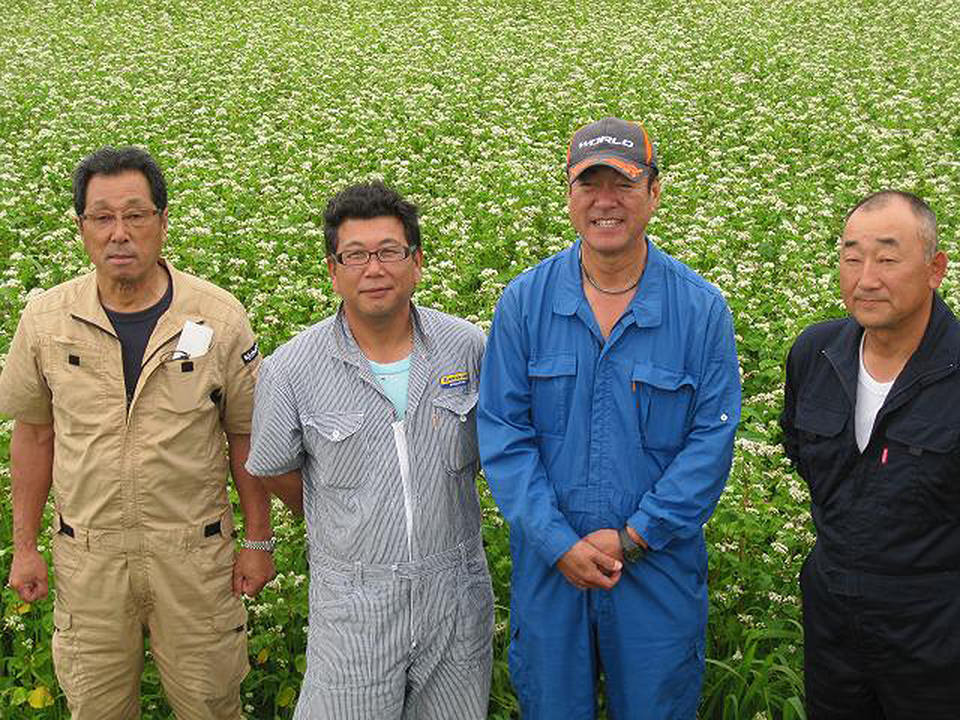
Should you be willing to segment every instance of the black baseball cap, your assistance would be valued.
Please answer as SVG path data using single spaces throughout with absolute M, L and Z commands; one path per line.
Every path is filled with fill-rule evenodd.
M 656 152 L 650 137 L 641 125 L 612 117 L 607 117 L 583 127 L 576 131 L 569 145 L 567 159 L 567 170 L 568 182 L 572 183 L 583 171 L 596 165 L 603 165 L 613 168 L 630 179 L 636 181 L 649 169 L 657 169 Z

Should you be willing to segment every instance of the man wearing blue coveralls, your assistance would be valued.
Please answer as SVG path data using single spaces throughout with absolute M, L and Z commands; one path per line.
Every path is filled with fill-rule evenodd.
M 510 526 L 513 563 L 510 669 L 525 720 L 556 718 L 579 720 L 595 718 L 597 674 L 604 673 L 611 717 L 617 720 L 694 718 L 703 676 L 707 606 L 707 557 L 702 528 L 717 503 L 729 472 L 740 405 L 739 374 L 731 315 L 720 291 L 655 246 L 644 231 L 661 198 L 655 150 L 642 126 L 608 117 L 577 130 L 567 151 L 568 211 L 578 241 L 510 282 L 497 306 L 482 367 L 478 413 L 479 447 L 489 486 Z

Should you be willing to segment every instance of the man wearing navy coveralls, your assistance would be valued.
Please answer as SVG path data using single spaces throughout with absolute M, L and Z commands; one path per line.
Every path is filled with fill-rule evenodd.
M 703 673 L 707 606 L 707 555 L 702 529 L 716 505 L 729 472 L 740 405 L 739 373 L 730 311 L 718 290 L 650 242 L 644 231 L 661 198 L 656 153 L 646 131 L 636 124 L 610 117 L 577 130 L 567 151 L 568 211 L 578 241 L 510 282 L 497 306 L 482 367 L 477 421 L 481 458 L 493 495 L 510 525 L 513 563 L 510 669 L 525 720 L 562 717 L 568 720 L 595 719 L 598 673 L 604 673 L 610 715 L 617 720 L 695 718 Z

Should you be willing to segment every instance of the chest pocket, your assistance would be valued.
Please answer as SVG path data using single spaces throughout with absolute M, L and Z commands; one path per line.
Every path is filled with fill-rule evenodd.
M 476 463 L 478 458 L 475 409 L 478 395 L 475 391 L 471 393 L 445 393 L 433 399 L 433 415 L 432 422 L 437 434 L 437 440 L 447 471 L 458 472 Z
M 364 423 L 364 414 L 360 412 L 324 412 L 304 417 L 304 442 L 308 452 L 316 466 L 320 483 L 327 488 L 354 489 L 363 485 L 368 474 L 368 446 L 362 430 Z
M 182 360 L 170 360 L 162 364 L 146 382 L 157 383 L 163 409 L 179 414 L 211 409 L 217 406 L 219 396 L 219 384 L 213 376 L 215 364 L 214 349 L 211 345 L 210 350 L 204 355 L 194 359 Z
M 796 410 L 794 424 L 800 439 L 798 451 L 800 462 L 799 472 L 808 484 L 813 501 L 819 505 L 824 505 L 838 488 L 847 471 L 846 464 L 850 445 L 840 436 L 850 415 L 847 411 L 835 409 L 801 397 Z
M 577 357 L 571 353 L 540 358 L 528 362 L 528 375 L 531 391 L 531 421 L 538 434 L 561 435 L 565 433 L 575 385 L 577 366 Z
M 895 479 L 897 497 L 891 498 L 898 507 L 904 510 L 911 507 L 921 516 L 960 522 L 960 452 L 958 448 L 959 429 L 928 422 L 916 416 L 892 420 L 885 433 L 889 441 L 890 465 L 893 472 L 890 479 Z
M 685 372 L 663 368 L 645 363 L 636 363 L 631 374 L 632 389 L 636 398 L 639 433 L 644 447 L 654 450 L 675 452 L 683 446 L 686 438 L 696 385 L 694 378 Z
M 101 355 L 94 344 L 58 336 L 50 339 L 45 348 L 44 369 L 51 391 L 56 431 L 76 435 L 93 434 L 101 421 L 107 396 Z

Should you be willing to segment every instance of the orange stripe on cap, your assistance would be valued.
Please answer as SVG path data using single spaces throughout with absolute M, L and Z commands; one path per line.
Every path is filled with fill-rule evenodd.
M 639 128 L 643 137 L 645 149 L 645 164 L 652 167 L 653 148 L 647 132 L 641 123 L 631 121 L 627 121 Z

